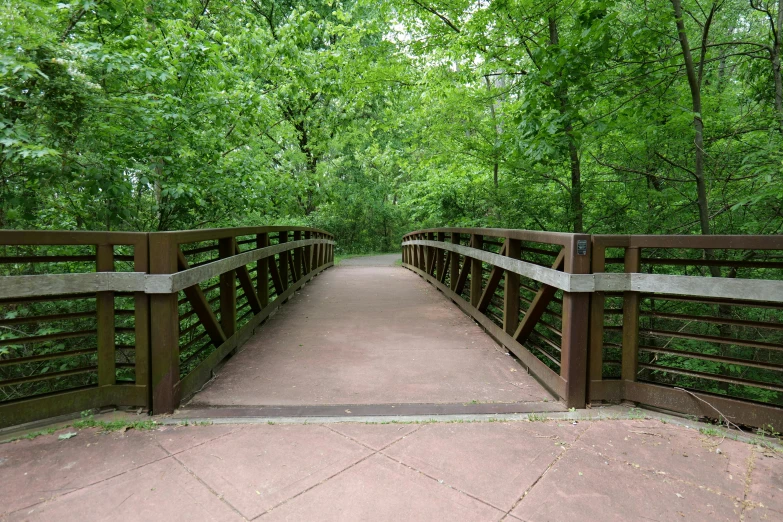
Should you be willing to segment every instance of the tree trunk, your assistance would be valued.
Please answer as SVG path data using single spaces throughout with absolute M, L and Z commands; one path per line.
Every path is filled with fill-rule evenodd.
M 495 136 L 493 147 L 493 180 L 494 188 L 498 189 L 499 157 L 498 159 L 500 140 L 500 128 L 497 122 L 494 99 L 490 103 L 490 110 Z M 488 93 L 491 94 L 491 84 L 488 76 L 485 76 L 485 79 Z
M 564 130 L 568 140 L 570 170 L 571 172 L 570 195 L 570 205 L 572 213 L 572 228 L 574 233 L 583 233 L 584 229 L 583 217 L 584 209 L 581 193 L 581 165 L 579 151 L 573 133 L 573 126 L 568 119 Z M 559 40 L 557 22 L 555 18 L 551 17 L 548 20 L 550 36 L 550 45 L 559 45 Z M 568 91 L 567 87 L 561 87 L 557 95 L 560 101 L 560 115 L 566 115 L 568 108 Z
M 684 24 L 681 2 L 680 0 L 671 0 L 674 9 L 677 29 L 685 63 L 686 74 L 690 89 L 692 102 L 695 151 L 695 165 L 693 174 L 696 180 L 697 192 L 697 202 L 699 213 L 699 221 L 702 234 L 707 235 L 711 234 L 709 218 L 708 204 L 704 174 L 704 150 L 702 110 L 701 102 L 700 83 L 698 78 Z
M 783 0 L 778 0 L 778 7 L 776 25 L 773 29 L 773 35 L 774 39 L 772 49 L 771 58 L 775 88 L 775 106 L 778 118 L 779 125 L 779 129 L 783 134 L 783 71 L 781 67 L 781 54 L 783 51 L 783 35 L 780 34 L 783 29 Z

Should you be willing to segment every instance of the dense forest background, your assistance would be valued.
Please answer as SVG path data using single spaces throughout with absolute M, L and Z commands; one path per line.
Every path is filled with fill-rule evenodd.
M 335 232 L 339 252 L 396 250 L 403 231 L 429 226 L 482 226 L 604 233 L 780 233 L 783 222 L 783 78 L 781 74 L 783 0 L 517 1 L 418 0 L 293 2 L 270 0 L 83 0 L 68 2 L 5 0 L 0 4 L 0 229 L 165 230 L 250 224 L 309 224 Z

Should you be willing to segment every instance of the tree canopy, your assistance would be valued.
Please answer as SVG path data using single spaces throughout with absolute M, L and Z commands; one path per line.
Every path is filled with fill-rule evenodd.
M 5 0 L 0 5 L 0 227 L 105 230 L 160 230 L 248 224 L 309 224 L 334 231 L 340 249 L 356 251 L 396 249 L 403 231 L 429 226 L 487 226 L 600 233 L 779 233 L 783 224 L 783 78 L 781 74 L 783 0 L 654 0 L 647 2 L 588 0 L 419 0 L 290 2 L 274 0 L 86 0 L 56 3 L 40 0 Z

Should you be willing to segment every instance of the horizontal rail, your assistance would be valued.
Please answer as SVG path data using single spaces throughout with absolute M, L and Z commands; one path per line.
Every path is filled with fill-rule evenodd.
M 134 292 L 144 292 L 146 274 L 141 272 L 97 272 L 93 273 L 78 273 L 6 276 L 0 277 L 0 299 L 36 297 L 47 295 L 78 294 L 113 291 Z
M 747 301 L 770 302 L 783 302 L 783 281 L 718 278 L 694 276 L 630 273 L 571 274 L 475 248 L 451 243 L 428 240 L 409 240 L 403 242 L 401 246 L 418 245 L 438 248 L 456 253 L 485 262 L 567 292 L 650 292 L 659 294 L 685 295 L 698 297 L 721 298 L 740 298 Z
M 744 359 L 690 351 L 686 351 L 675 349 L 654 347 L 641 345 L 638 347 L 640 352 L 656 353 L 658 354 L 671 355 L 688 359 L 696 359 L 727 364 L 747 366 L 766 370 L 783 372 L 783 365 L 773 363 L 769 363 Z
M 294 226 L 266 226 L 264 227 L 245 227 L 225 228 L 203 229 L 180 231 L 157 232 L 156 235 L 163 236 L 168 236 L 178 243 L 188 243 L 246 236 L 258 234 L 280 232 L 307 232 L 323 234 L 332 239 L 333 235 L 324 230 L 315 228 Z
M 453 252 L 488 263 L 513 273 L 518 274 L 565 291 L 574 292 L 591 292 L 594 286 L 592 280 L 572 279 L 574 275 L 562 272 L 525 261 L 514 259 L 506 256 L 475 248 L 451 243 L 428 240 L 409 240 L 403 242 L 401 246 L 419 245 L 437 248 Z M 574 289 L 580 285 L 584 285 L 582 289 Z M 588 275 L 581 275 L 580 277 L 593 277 Z
M 147 275 L 146 293 L 170 293 L 179 291 L 221 274 L 258 260 L 270 257 L 276 254 L 307 246 L 319 244 L 333 245 L 335 241 L 318 238 L 286 242 L 263 248 L 251 250 L 209 263 L 205 265 L 178 272 L 170 275 Z
M 554 244 L 564 246 L 569 246 L 575 234 L 568 233 L 554 232 L 533 231 L 514 229 L 486 228 L 435 228 L 414 231 L 403 236 L 403 241 L 407 241 L 406 238 L 416 235 L 431 233 L 440 233 L 477 234 L 487 237 L 495 237 L 517 239 L 524 241 Z
M 679 249 L 771 250 L 783 250 L 783 235 L 644 235 L 592 235 L 593 245 L 610 248 L 623 247 Z
M 159 294 L 174 293 L 226 272 L 255 261 L 269 257 L 282 252 L 311 245 L 322 244 L 333 245 L 334 241 L 320 238 L 287 242 L 272 246 L 248 251 L 194 268 L 171 274 L 148 274 L 140 272 L 108 272 L 6 276 L 0 278 L 3 283 L 0 287 L 0 299 L 22 298 L 65 294 L 105 292 L 141 292 L 149 294 Z

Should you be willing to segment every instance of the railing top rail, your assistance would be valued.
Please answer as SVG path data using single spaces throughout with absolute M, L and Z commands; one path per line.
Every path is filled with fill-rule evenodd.
M 20 298 L 36 296 L 70 294 L 107 291 L 132 292 L 144 292 L 150 294 L 160 294 L 173 293 L 235 269 L 245 264 L 309 245 L 334 244 L 331 239 L 310 239 L 283 243 L 263 248 L 255 249 L 204 264 L 198 267 L 179 271 L 172 274 L 148 274 L 141 272 L 102 272 L 1 276 L 0 299 Z
M 313 232 L 323 234 L 329 238 L 333 238 L 332 234 L 322 229 L 297 226 L 266 226 L 262 227 L 239 227 L 157 232 L 91 231 L 35 230 L 0 230 L 0 245 L 134 245 L 146 243 L 148 234 L 158 234 L 169 237 L 173 237 L 179 243 L 203 241 L 238 236 L 287 231 Z
M 672 248 L 755 250 L 783 250 L 783 235 L 712 235 L 708 236 L 700 235 L 593 235 L 592 239 L 594 246 L 605 247 Z
M 410 232 L 404 235 L 403 239 L 415 234 L 445 232 L 449 233 L 451 232 L 463 234 L 480 234 L 484 236 L 495 237 L 502 237 L 534 242 L 554 244 L 565 246 L 569 246 L 575 238 L 584 239 L 590 236 L 586 234 L 579 234 L 559 232 L 552 232 L 536 231 L 513 229 L 446 227 L 442 228 L 423 229 Z
M 403 242 L 403 245 L 418 245 L 437 248 L 457 253 L 501 268 L 509 272 L 518 274 L 567 292 L 618 292 L 629 291 L 735 299 L 742 298 L 763 302 L 783 302 L 783 281 L 762 279 L 715 278 L 708 277 L 637 273 L 600 273 L 584 274 L 563 272 L 521 260 L 467 246 L 428 240 L 409 239 Z
M 143 232 L 82 231 L 36 230 L 0 230 L 0 245 L 93 245 L 97 244 L 106 245 L 131 245 L 146 244 L 147 238 L 147 233 Z
M 286 231 L 314 232 L 325 235 L 330 238 L 334 238 L 332 234 L 322 229 L 297 226 L 264 226 L 262 227 L 248 227 L 216 228 L 191 230 L 158 232 L 158 234 L 172 238 L 178 243 L 194 242 L 226 238 L 230 237 Z

